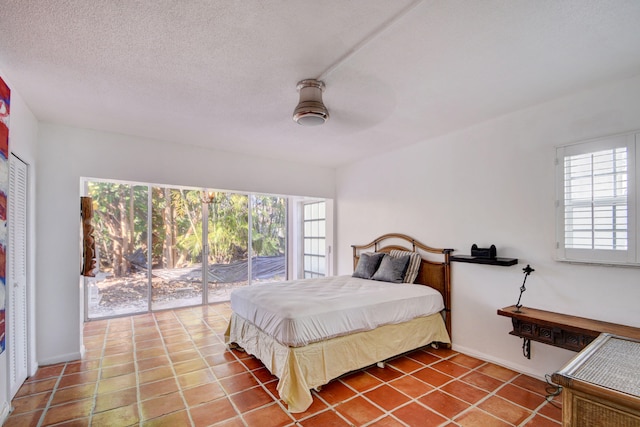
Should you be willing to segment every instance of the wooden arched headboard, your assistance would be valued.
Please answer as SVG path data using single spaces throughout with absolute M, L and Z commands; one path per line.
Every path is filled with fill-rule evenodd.
M 355 269 L 359 259 L 360 253 L 370 251 L 388 253 L 392 250 L 400 250 L 416 252 L 420 253 L 422 259 L 420 268 L 415 283 L 429 286 L 437 290 L 442 294 L 445 307 L 444 311 L 445 325 L 451 338 L 451 285 L 450 262 L 450 255 L 453 249 L 443 249 L 430 247 L 407 235 L 396 233 L 390 233 L 380 236 L 368 244 L 360 245 L 352 245 L 353 251 L 353 264 Z

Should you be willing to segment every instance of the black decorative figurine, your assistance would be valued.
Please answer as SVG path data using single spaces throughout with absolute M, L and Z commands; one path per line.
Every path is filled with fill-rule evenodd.
M 521 287 L 520 288 L 520 293 L 516 307 L 515 313 L 519 313 L 521 312 L 520 307 L 521 309 L 522 305 L 520 302 L 522 297 L 523 292 L 526 291 L 525 283 L 528 276 L 529 275 L 534 271 L 533 267 L 532 269 L 528 263 L 527 265 L 523 270 L 524 274 L 525 274 L 523 283 Z

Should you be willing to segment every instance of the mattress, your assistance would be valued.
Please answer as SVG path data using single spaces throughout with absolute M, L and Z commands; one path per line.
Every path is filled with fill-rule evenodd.
M 405 322 L 415 318 L 427 316 L 441 311 L 444 307 L 442 296 L 437 290 L 424 285 L 404 284 L 382 282 L 345 276 L 333 276 L 322 278 L 260 284 L 235 289 L 231 295 L 231 308 L 234 313 L 250 322 L 281 344 L 290 347 L 300 347 L 316 342 L 357 332 L 372 330 L 380 326 Z

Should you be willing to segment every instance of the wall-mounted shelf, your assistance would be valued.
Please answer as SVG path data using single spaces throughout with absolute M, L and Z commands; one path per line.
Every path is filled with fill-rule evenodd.
M 518 263 L 518 258 L 506 258 L 502 257 L 490 258 L 484 258 L 476 257 L 468 255 L 453 255 L 450 257 L 450 261 L 481 264 L 503 266 L 510 266 L 514 265 Z

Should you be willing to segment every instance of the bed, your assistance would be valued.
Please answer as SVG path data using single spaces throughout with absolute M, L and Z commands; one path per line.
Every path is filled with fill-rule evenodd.
M 232 313 L 225 337 L 229 347 L 238 347 L 260 359 L 268 370 L 279 379 L 277 390 L 291 413 L 304 412 L 313 402 L 311 391 L 348 372 L 378 363 L 395 356 L 434 343 L 451 345 L 450 254 L 452 250 L 432 248 L 406 235 L 393 233 L 384 235 L 365 245 L 353 245 L 354 272 L 360 274 L 364 264 L 374 258 L 386 258 L 385 262 L 396 262 L 410 252 L 412 266 L 407 267 L 416 277 L 413 283 L 388 283 L 361 277 L 343 276 L 263 284 L 236 289 L 231 295 Z M 393 255 L 395 261 L 389 261 L 390 257 L 381 254 Z

